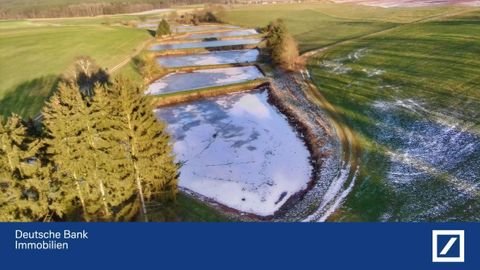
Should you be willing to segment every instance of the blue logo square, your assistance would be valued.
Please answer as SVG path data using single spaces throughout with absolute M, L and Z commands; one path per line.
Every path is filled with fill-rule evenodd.
M 459 235 L 439 235 L 437 239 L 437 256 L 440 257 L 459 257 L 460 255 L 460 242 Z M 454 244 L 449 244 L 450 241 L 454 242 L 452 243 Z

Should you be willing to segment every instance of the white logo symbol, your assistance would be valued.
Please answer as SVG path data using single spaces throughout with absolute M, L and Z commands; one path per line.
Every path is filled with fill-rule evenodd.
M 432 230 L 432 262 L 464 262 L 464 230 Z M 438 241 L 441 236 L 443 240 L 448 239 L 448 242 L 442 241 Z

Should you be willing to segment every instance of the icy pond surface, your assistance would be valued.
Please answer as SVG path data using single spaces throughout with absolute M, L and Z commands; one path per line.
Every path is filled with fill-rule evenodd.
M 174 150 L 178 161 L 182 163 L 179 185 L 237 210 L 264 216 L 271 215 L 283 205 L 290 196 L 306 188 L 311 176 L 312 168 L 309 162 L 309 153 L 304 143 L 288 122 L 285 116 L 267 102 L 268 91 L 253 91 L 248 93 L 240 93 L 198 101 L 180 106 L 163 107 L 155 111 L 158 118 L 168 123 L 168 129 L 174 140 Z
M 238 29 L 240 30 L 224 31 L 220 32 L 204 33 L 193 33 L 189 35 L 188 35 L 187 39 L 201 39 L 214 38 L 231 37 L 240 36 L 251 35 L 255 35 L 259 33 L 254 29 Z
M 234 29 L 239 28 L 238 26 L 228 25 L 224 25 L 216 24 L 218 25 L 211 24 L 213 25 L 196 25 L 198 26 L 190 25 L 181 25 L 173 26 L 172 28 L 174 32 L 181 33 L 186 33 L 204 31 L 210 31 L 224 29 Z
M 261 39 L 236 39 L 232 40 L 225 40 L 205 41 L 197 42 L 175 43 L 170 43 L 158 44 L 154 45 L 149 49 L 152 51 L 156 51 L 173 50 L 180 49 L 203 48 L 208 48 L 228 46 L 245 45 L 250 45 L 259 43 Z
M 247 66 L 243 67 L 234 67 L 214 69 L 197 70 L 193 72 L 182 72 L 169 74 L 151 84 L 146 92 L 146 94 L 156 95 L 190 90 L 216 86 L 233 84 L 257 79 L 263 77 L 263 74 L 254 66 Z
M 255 49 L 251 49 L 249 50 L 241 50 L 221 51 L 217 51 L 209 53 L 200 54 L 184 55 L 177 55 L 157 57 L 157 61 L 161 66 L 169 68 L 192 66 L 212 65 L 221 64 L 246 63 L 250 62 L 254 62 L 258 59 L 259 51 Z

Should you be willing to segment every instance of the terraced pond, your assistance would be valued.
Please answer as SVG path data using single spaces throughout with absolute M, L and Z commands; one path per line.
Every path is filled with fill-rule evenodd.
M 222 40 L 208 41 L 194 42 L 172 43 L 165 43 L 153 45 L 150 49 L 152 51 L 159 51 L 174 50 L 182 49 L 205 48 L 223 47 L 227 46 L 250 45 L 257 44 L 262 40 L 255 38 L 251 39 L 244 39 Z
M 157 58 L 157 61 L 162 67 L 171 68 L 195 66 L 213 65 L 224 64 L 245 63 L 254 62 L 258 59 L 259 51 L 255 49 L 251 49 L 249 50 L 239 50 L 221 51 L 217 51 L 209 53 L 198 54 L 184 55 L 180 55 L 162 56 Z
M 187 33 L 205 31 L 212 31 L 224 29 L 234 29 L 239 28 L 238 26 L 228 25 L 214 24 L 210 24 L 212 25 L 177 25 L 172 27 L 173 32 L 178 33 Z
M 199 89 L 209 87 L 226 85 L 244 82 L 261 78 L 264 76 L 256 66 L 246 66 L 244 67 L 235 67 L 211 69 L 199 70 L 192 72 L 184 72 L 172 73 L 152 83 L 146 92 L 146 94 L 156 95 L 170 93 Z
M 227 31 L 208 33 L 196 33 L 190 34 L 185 38 L 188 39 L 206 39 L 212 38 L 233 37 L 238 36 L 255 35 L 259 33 L 254 29 L 238 29 L 240 30 Z
M 172 134 L 174 141 L 174 151 L 182 165 L 179 185 L 216 201 L 224 205 L 241 211 L 263 216 L 273 215 L 292 195 L 305 189 L 311 177 L 312 168 L 309 162 L 309 152 L 302 140 L 289 123 L 284 115 L 268 102 L 268 92 L 264 90 L 233 94 L 220 97 L 201 100 L 177 106 L 165 107 L 155 110 L 158 118 L 168 123 L 168 131 Z

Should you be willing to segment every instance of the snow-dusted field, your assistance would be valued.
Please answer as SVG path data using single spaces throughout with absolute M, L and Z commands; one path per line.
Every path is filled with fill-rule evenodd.
M 220 32 L 204 33 L 193 33 L 187 36 L 187 39 L 199 39 L 214 38 L 231 37 L 240 36 L 251 35 L 255 35 L 259 33 L 254 29 L 238 29 L 240 30 L 224 31 Z
M 262 78 L 263 74 L 254 66 L 247 66 L 243 67 L 234 67 L 214 69 L 197 70 L 192 72 L 171 73 L 156 81 L 151 84 L 146 92 L 146 94 L 156 95 L 197 89 L 209 87 L 233 84 L 252 80 Z
M 225 40 L 205 41 L 197 42 L 175 43 L 166 43 L 153 45 L 150 49 L 152 51 L 156 51 L 173 50 L 180 49 L 203 48 L 208 48 L 228 46 L 246 45 L 250 45 L 259 43 L 260 39 L 253 38 L 255 39 L 241 39 Z
M 246 93 L 240 93 L 188 103 L 181 106 L 164 107 L 156 110 L 156 116 L 168 123 L 168 129 L 174 140 L 174 149 L 178 161 L 182 162 L 181 172 L 179 185 L 237 210 L 264 216 L 271 215 L 283 205 L 290 196 L 306 188 L 311 176 L 312 168 L 309 162 L 309 153 L 305 145 L 283 115 L 273 106 L 267 102 L 268 91 L 255 91 Z
M 333 2 L 338 3 L 352 3 L 364 5 L 369 6 L 376 6 L 385 8 L 404 7 L 422 7 L 427 6 L 446 5 L 455 4 L 460 5 L 475 6 L 479 6 L 480 2 L 479 0 L 333 0 Z
M 411 220 L 426 220 L 438 218 L 448 220 L 449 212 L 471 201 L 477 200 L 480 195 L 480 136 L 473 130 L 474 124 L 460 121 L 444 114 L 431 111 L 420 101 L 411 99 L 405 99 L 392 102 L 377 101 L 373 107 L 381 117 L 377 124 L 378 129 L 377 140 L 382 144 L 392 146 L 386 153 L 392 162 L 386 178 L 396 192 L 410 198 L 403 208 L 401 214 Z
M 224 64 L 243 63 L 254 62 L 258 59 L 259 51 L 255 49 L 251 49 L 249 50 L 241 50 L 221 51 L 217 51 L 209 53 L 196 54 L 188 55 L 180 55 L 162 56 L 157 58 L 157 62 L 163 67 L 172 68 L 178 67 L 195 66 L 211 65 Z

